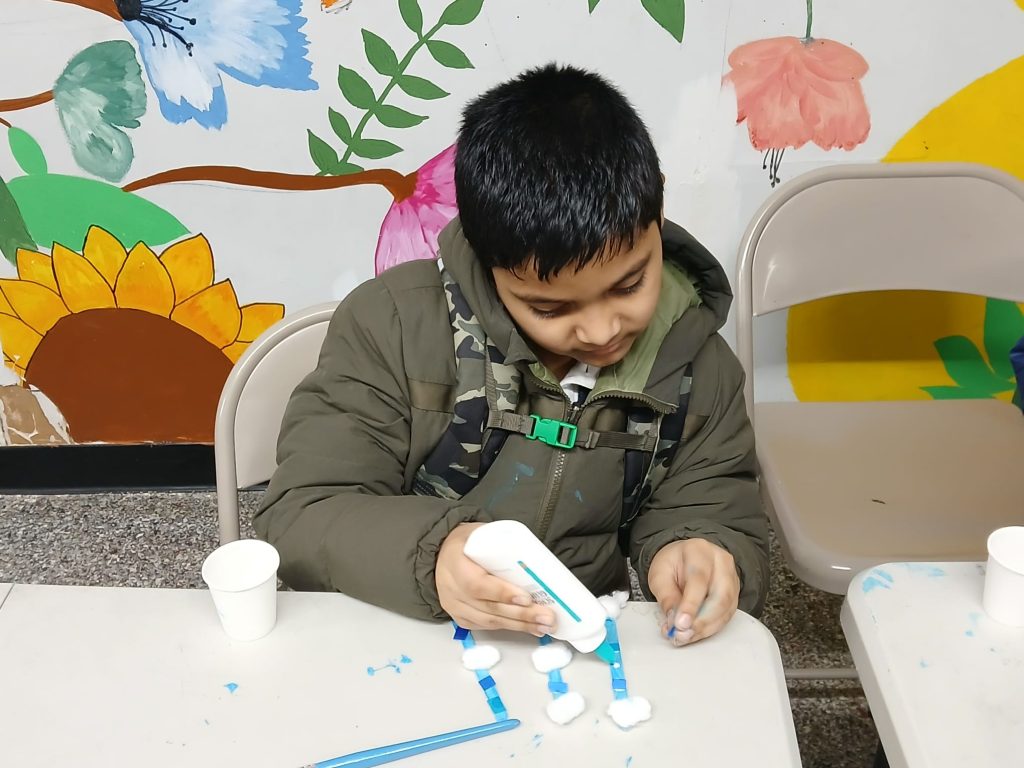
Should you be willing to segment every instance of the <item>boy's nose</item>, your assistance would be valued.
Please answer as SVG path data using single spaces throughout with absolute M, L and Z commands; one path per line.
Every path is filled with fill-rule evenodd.
M 617 316 L 599 315 L 586 318 L 577 328 L 577 338 L 581 343 L 594 348 L 600 348 L 612 343 L 619 336 L 621 329 L 621 322 Z

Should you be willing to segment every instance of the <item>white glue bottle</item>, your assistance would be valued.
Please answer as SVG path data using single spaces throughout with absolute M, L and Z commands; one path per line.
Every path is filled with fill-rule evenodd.
M 524 524 L 513 520 L 502 520 L 485 524 L 475 529 L 468 537 L 464 547 L 464 554 L 491 574 L 528 592 L 533 602 L 551 608 L 556 616 L 551 636 L 568 642 L 581 652 L 593 652 L 609 664 L 614 663 L 614 651 L 606 641 L 606 611 L 595 597 L 572 573 Z

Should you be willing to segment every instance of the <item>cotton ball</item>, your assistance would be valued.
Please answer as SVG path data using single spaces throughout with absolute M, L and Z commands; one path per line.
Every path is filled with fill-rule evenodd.
M 642 722 L 651 718 L 651 706 L 648 700 L 642 697 L 636 696 L 628 698 L 612 700 L 606 712 L 621 729 L 629 729 Z
M 473 671 L 480 670 L 488 670 L 496 664 L 500 659 L 500 652 L 494 646 L 486 645 L 477 645 L 464 650 L 462 656 L 462 662 L 465 668 Z
M 560 725 L 567 725 L 585 711 L 585 701 L 582 695 L 575 691 L 570 691 L 549 702 L 546 708 L 547 714 L 552 721 Z
M 617 619 L 621 613 L 621 607 L 613 595 L 605 595 L 598 598 L 598 601 L 610 619 Z
M 629 600 L 630 594 L 628 591 L 620 590 L 612 593 L 611 597 L 616 600 L 620 608 L 625 608 L 625 607 Z
M 572 652 L 565 643 L 552 643 L 536 648 L 532 653 L 532 661 L 536 670 L 543 674 L 566 667 L 572 659 Z

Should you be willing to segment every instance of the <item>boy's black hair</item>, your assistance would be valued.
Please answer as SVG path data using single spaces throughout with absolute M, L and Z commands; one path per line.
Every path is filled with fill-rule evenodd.
M 482 263 L 488 268 L 497 267 L 514 271 L 533 266 L 544 281 L 566 267 L 578 269 L 612 249 L 632 246 L 636 236 L 652 223 L 661 223 L 663 184 L 657 154 L 645 125 L 624 96 L 601 76 L 575 68 L 551 64 L 525 73 L 486 92 L 466 107 L 456 146 L 455 183 L 458 207 L 464 234 Z

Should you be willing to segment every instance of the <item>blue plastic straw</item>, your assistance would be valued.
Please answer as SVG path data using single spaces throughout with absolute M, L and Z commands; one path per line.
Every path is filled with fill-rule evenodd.
M 303 768 L 369 768 L 488 736 L 514 729 L 520 725 L 520 721 L 516 719 L 505 719 L 465 729 L 386 746 L 378 747 L 310 764 Z

